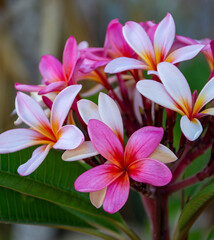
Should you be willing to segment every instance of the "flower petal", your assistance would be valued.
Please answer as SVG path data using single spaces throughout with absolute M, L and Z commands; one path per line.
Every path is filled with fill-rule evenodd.
M 73 161 L 80 160 L 94 156 L 98 155 L 99 154 L 94 147 L 91 141 L 85 141 L 78 147 L 72 150 L 68 150 L 63 153 L 62 158 L 63 160 L 68 161 Z
M 123 172 L 117 167 L 111 164 L 104 164 L 93 168 L 85 172 L 79 176 L 76 180 L 74 184 L 74 186 L 77 191 L 84 192 L 91 192 L 98 191 L 106 187 L 107 186 L 120 176 Z
M 106 190 L 108 189 L 105 188 L 103 189 L 102 189 L 98 191 L 94 192 L 90 192 L 90 200 L 93 205 L 97 208 L 100 208 L 102 205 L 106 194 Z
M 77 102 L 78 109 L 81 117 L 86 124 L 87 126 L 90 119 L 96 119 L 101 121 L 101 118 L 98 110 L 98 106 L 93 102 L 89 100 L 85 99 L 82 99 Z
M 160 83 L 153 80 L 142 80 L 138 82 L 136 86 L 137 90 L 144 96 L 149 99 L 162 106 L 170 109 L 180 113 L 181 114 L 183 114 L 183 112 L 178 108 L 176 103 L 169 94 L 166 90 L 163 84 Z
M 102 123 L 103 121 L 108 127 L 112 128 L 111 129 L 121 141 L 123 144 L 123 123 L 120 111 L 117 105 L 113 99 L 107 95 L 103 93 L 100 93 L 99 95 L 98 104 L 98 108 L 100 115 Z
M 159 76 L 163 84 L 167 91 L 171 96 L 187 115 L 192 112 L 192 97 L 190 88 L 187 81 L 184 76 L 177 67 L 170 63 L 165 62 L 161 62 L 157 67 Z
M 37 169 L 44 160 L 48 154 L 48 153 L 52 146 L 51 144 L 47 145 L 43 145 L 39 147 L 35 150 L 34 151 L 31 158 L 24 164 L 20 165 L 17 171 L 22 176 L 26 176 L 30 174 Z
M 135 69 L 148 69 L 148 66 L 144 63 L 143 62 L 132 58 L 124 57 L 119 57 L 109 62 L 106 66 L 104 70 L 107 73 L 111 73 L 111 74 L 125 71 Z
M 148 126 L 140 129 L 133 133 L 129 139 L 126 146 L 125 151 L 125 162 L 127 167 L 129 166 L 128 165 L 137 160 L 148 157 L 158 146 L 163 137 L 164 132 L 162 128 Z
M 76 41 L 74 37 L 72 36 L 70 36 L 66 43 L 63 54 L 63 65 L 64 75 L 66 76 L 66 80 L 69 81 L 71 77 L 74 70 L 74 68 L 76 64 L 78 56 L 78 49 Z
M 18 92 L 17 95 L 15 103 L 18 116 L 28 125 L 45 136 L 46 136 L 52 139 L 53 137 L 50 127 L 50 124 L 48 119 L 42 108 L 40 106 L 34 99 L 27 95 L 21 92 Z
M 197 139 L 199 137 L 203 130 L 203 128 L 199 120 L 195 118 L 194 117 L 191 121 L 186 115 L 181 118 L 180 123 L 181 130 L 185 136 L 189 141 L 193 141 Z
M 57 149 L 68 150 L 74 149 L 78 147 L 84 140 L 84 136 L 82 132 L 76 126 L 72 125 L 65 125 L 67 126 L 63 126 L 57 133 L 57 136 L 58 140 L 53 146 L 53 148 Z
M 201 91 L 197 99 L 193 110 L 193 114 L 195 114 L 199 112 L 203 106 L 204 106 L 213 99 L 214 99 L 214 77 L 208 81 Z
M 53 103 L 51 111 L 51 125 L 52 129 L 54 132 L 56 134 L 63 124 L 66 118 L 76 96 L 79 92 L 80 91 L 82 86 L 80 85 L 71 85 L 60 92 L 56 97 Z
M 13 130 L 9 130 L 0 134 L 0 153 L 8 153 L 15 152 L 22 149 L 35 145 L 40 144 L 44 143 L 43 142 L 42 137 L 44 140 L 44 136 L 39 133 L 36 131 L 29 129 L 11 129 Z
M 196 56 L 199 52 L 203 49 L 204 45 L 197 44 L 195 45 L 187 46 L 179 48 L 174 51 L 170 53 L 166 59 L 166 61 L 174 64 L 179 63 L 179 62 L 189 60 Z
M 172 46 L 175 36 L 175 24 L 173 18 L 170 13 L 167 13 L 166 17 L 159 23 L 155 32 L 154 39 L 154 46 L 156 58 L 157 63 L 158 63 L 164 60 L 166 57 L 169 51 Z
M 40 96 L 41 95 L 52 92 L 59 92 L 66 87 L 66 82 L 64 81 L 59 81 L 51 83 L 44 88 L 39 91 Z
M 157 160 L 166 164 L 167 163 L 173 162 L 177 160 L 178 159 L 176 155 L 167 147 L 161 144 L 159 144 L 157 148 L 154 151 L 149 157 L 149 158 Z
M 208 115 L 210 115 L 214 116 L 214 108 L 210 108 L 206 109 L 201 112 L 200 113 Z
M 62 69 L 62 65 L 58 59 L 53 56 L 49 55 L 45 55 L 41 57 L 41 60 L 39 65 L 39 69 L 41 74 L 49 83 L 57 81 L 65 81 L 64 75 Z
M 95 148 L 101 155 L 112 163 L 118 166 L 123 166 L 123 156 L 124 152 L 123 147 L 120 141 L 109 127 L 102 122 L 94 119 L 89 121 L 88 128 L 88 132 L 91 140 Z
M 129 178 L 127 173 L 125 173 L 111 183 L 107 188 L 107 190 L 105 198 L 103 204 L 103 209 L 107 212 L 112 214 L 120 210 L 126 202 L 128 198 L 130 186 L 129 185 Z
M 25 84 L 15 83 L 15 86 L 16 90 L 20 91 L 29 92 L 37 92 L 41 90 L 47 86 L 45 85 L 29 85 Z
M 163 186 L 167 184 L 171 181 L 172 177 L 172 173 L 171 172 L 167 166 L 161 162 L 153 159 L 147 158 L 133 162 L 129 167 L 129 175 L 132 179 L 136 181 L 150 184 L 154 186 Z
M 155 61 L 155 55 L 152 43 L 149 37 L 141 25 L 135 22 L 131 21 L 128 21 L 123 28 L 123 34 L 125 39 L 129 45 L 145 62 L 150 66 L 154 65 Z

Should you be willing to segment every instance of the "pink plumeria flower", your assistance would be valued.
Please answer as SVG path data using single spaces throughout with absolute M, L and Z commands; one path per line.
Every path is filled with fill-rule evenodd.
M 158 73 L 161 80 L 162 84 L 158 82 L 151 80 L 142 80 L 137 83 L 137 88 L 140 93 L 144 96 L 158 104 L 162 106 L 175 111 L 181 114 L 182 116 L 180 123 L 180 126 L 183 133 L 189 141 L 194 141 L 199 137 L 203 130 L 203 127 L 198 119 L 206 115 L 214 115 L 214 108 L 210 108 L 203 110 L 203 107 L 214 98 L 214 77 L 206 84 L 195 101 L 193 99 L 190 88 L 187 81 L 179 69 L 172 64 L 164 62 L 158 65 Z
M 39 167 L 39 166 L 43 161 L 51 148 L 60 149 L 64 150 L 77 148 L 84 140 L 84 136 L 80 130 L 74 125 L 68 125 L 62 126 L 65 120 L 73 102 L 76 96 L 79 92 L 81 88 L 81 85 L 73 85 L 65 89 L 58 94 L 53 103 L 51 111 L 50 121 L 49 121 L 40 105 L 28 95 L 20 92 L 17 93 L 16 102 L 16 110 L 18 115 L 22 120 L 25 123 L 31 128 L 29 129 L 15 129 L 6 131 L 0 135 L 0 153 L 8 153 L 15 152 L 34 145 L 41 145 L 33 153 L 31 158 L 23 165 L 19 166 L 18 171 L 19 174 L 25 176 L 30 174 Z
M 110 73 L 115 73 L 135 69 L 141 69 L 151 71 L 148 73 L 154 73 L 157 71 L 157 67 L 158 63 L 165 61 L 170 62 L 174 64 L 187 60 L 191 59 L 197 55 L 205 45 L 198 44 L 182 47 L 170 52 L 175 38 L 175 24 L 171 14 L 168 13 L 164 19 L 158 24 L 154 32 L 154 40 L 150 39 L 151 35 L 152 34 L 148 35 L 144 28 L 140 24 L 131 21 L 127 22 L 123 28 L 123 35 L 125 39 L 129 45 L 138 55 L 141 59 L 141 61 L 131 58 L 124 57 L 118 58 L 110 62 L 105 68 L 105 72 Z
M 123 123 L 119 108 L 112 98 L 107 95 L 103 93 L 100 93 L 98 101 L 98 106 L 90 100 L 84 99 L 77 102 L 79 112 L 83 120 L 87 125 L 91 119 L 95 119 L 100 121 L 106 124 L 114 133 L 124 147 L 124 143 L 123 136 L 124 136 Z M 87 141 L 77 148 L 72 150 L 68 150 L 62 155 L 62 159 L 66 161 L 74 161 L 94 156 L 99 154 L 95 147 L 91 141 Z M 161 144 L 160 143 L 150 157 L 153 157 L 159 161 L 165 163 L 174 162 L 177 158 L 172 151 L 171 151 L 166 147 Z M 94 191 L 90 193 L 90 200 L 94 206 L 99 207 L 102 205 L 106 191 L 106 188 L 99 191 Z
M 35 92 L 39 92 L 39 94 L 45 94 L 51 92 L 59 92 L 68 86 L 75 83 L 75 73 L 78 67 L 77 61 L 78 63 L 78 49 L 76 41 L 74 37 L 70 36 L 65 45 L 63 56 L 63 62 L 61 63 L 58 59 L 51 55 L 46 55 L 42 56 L 39 66 L 40 72 L 43 78 L 42 85 L 35 86 L 33 85 L 28 85 L 16 83 L 15 88 L 20 91 Z
M 105 193 L 103 204 L 103 207 L 106 212 L 114 213 L 120 210 L 128 199 L 130 184 L 129 178 L 130 178 L 138 182 L 147 183 L 156 186 L 163 186 L 169 183 L 172 177 L 172 174 L 166 165 L 159 161 L 154 159 L 151 155 L 159 145 L 163 135 L 163 129 L 154 127 L 144 127 L 135 132 L 129 139 L 125 149 L 121 142 L 110 128 L 102 122 L 98 120 L 90 120 L 88 126 L 88 130 L 91 141 L 96 149 L 104 158 L 109 161 L 105 164 L 101 165 L 87 171 L 78 177 L 75 183 L 75 190 L 82 192 L 91 192 L 104 191 Z

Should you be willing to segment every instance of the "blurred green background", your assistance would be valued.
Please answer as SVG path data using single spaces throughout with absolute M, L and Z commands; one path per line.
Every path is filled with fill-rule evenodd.
M 140 21 L 153 20 L 158 22 L 169 12 L 173 15 L 176 25 L 176 33 L 182 35 L 197 39 L 208 38 L 214 39 L 214 13 L 213 15 L 214 4 L 214 0 L 107 0 L 0 0 L 0 94 L 0 132 L 13 127 L 13 119 L 10 115 L 14 108 L 14 101 L 16 92 L 13 86 L 15 82 L 23 83 L 38 84 L 41 79 L 38 69 L 38 64 L 42 55 L 47 54 L 51 54 L 61 59 L 62 53 L 66 39 L 71 35 L 75 36 L 78 42 L 85 40 L 89 42 L 90 46 L 103 46 L 105 36 L 106 28 L 110 20 L 118 17 L 122 24 L 129 20 Z M 196 87 L 199 91 L 209 78 L 209 69 L 204 57 L 201 54 L 191 61 L 182 63 L 181 68 L 189 82 L 193 91 Z M 141 235 L 143 230 L 145 234 L 145 239 L 149 239 L 149 228 L 148 224 L 139 212 L 141 207 L 136 193 L 132 193 L 128 203 L 122 212 L 129 222 Z M 30 227 L 25 229 L 14 227 L 11 235 L 13 240 L 24 239 L 34 239 L 32 235 L 25 235 L 31 232 L 38 233 L 39 230 L 43 235 L 42 239 L 86 239 L 76 235 L 72 237 L 61 232 L 45 230 L 48 233 L 43 233 L 44 229 L 34 230 Z M 213 207 L 208 210 L 195 225 L 190 235 L 189 239 L 196 240 L 206 239 L 210 229 L 214 224 Z M 175 220 L 178 216 L 181 194 L 177 194 L 170 200 L 170 208 L 171 214 L 170 223 L 172 227 Z M 204 166 L 205 157 L 192 165 L 186 174 L 190 174 L 191 171 L 196 171 Z M 0 239 L 10 240 L 9 228 L 4 225 L 0 228 Z M 175 131 L 179 134 L 179 125 Z M 40 238 L 36 235 L 36 239 Z

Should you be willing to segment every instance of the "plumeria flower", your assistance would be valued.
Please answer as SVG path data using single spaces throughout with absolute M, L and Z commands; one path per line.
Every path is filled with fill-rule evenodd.
M 171 173 L 167 166 L 153 157 L 151 155 L 159 145 L 163 135 L 163 129 L 155 127 L 144 127 L 135 132 L 129 139 L 125 149 L 121 142 L 111 129 L 104 123 L 98 120 L 90 120 L 88 126 L 88 133 L 93 144 L 96 149 L 108 162 L 87 171 L 78 177 L 75 183 L 75 190 L 82 192 L 91 192 L 104 191 L 105 194 L 103 202 L 103 207 L 106 212 L 114 213 L 120 210 L 127 200 L 129 194 L 130 182 L 129 178 L 130 178 L 138 182 L 147 183 L 156 186 L 163 186 L 169 183 L 172 177 Z
M 63 89 L 72 84 L 75 84 L 75 73 L 78 68 L 78 49 L 76 41 L 74 37 L 70 36 L 65 45 L 63 56 L 63 62 L 61 63 L 58 59 L 51 55 L 46 55 L 42 56 L 39 66 L 39 69 L 42 76 L 43 77 L 42 84 L 37 86 L 32 85 L 28 85 L 16 83 L 15 88 L 20 91 L 35 92 L 39 92 L 39 94 L 45 94 L 51 92 L 59 92 Z
M 157 67 L 158 63 L 165 61 L 170 62 L 174 64 L 187 60 L 191 59 L 197 55 L 201 50 L 205 46 L 201 44 L 197 44 L 189 46 L 182 47 L 170 52 L 175 38 L 175 24 L 171 14 L 168 13 L 164 19 L 155 27 L 154 36 L 154 40 L 150 39 L 152 34 L 148 34 L 141 25 L 135 22 L 131 21 L 127 22 L 123 28 L 123 35 L 125 39 L 129 45 L 137 54 L 140 58 L 140 61 L 136 59 L 124 57 L 118 58 L 110 62 L 105 68 L 105 72 L 110 73 L 115 73 L 135 69 L 141 69 L 151 71 L 148 73 L 153 73 L 157 71 Z
M 17 115 L 31 128 L 29 129 L 17 129 L 9 130 L 1 134 L 0 135 L 0 153 L 8 153 L 15 152 L 34 145 L 41 145 L 33 153 L 31 158 L 23 165 L 19 166 L 18 171 L 19 174 L 25 176 L 30 174 L 39 167 L 39 166 L 43 161 L 51 148 L 60 149 L 64 150 L 77 148 L 84 140 L 84 136 L 80 130 L 74 125 L 68 125 L 62 126 L 65 120 L 73 102 L 76 96 L 79 92 L 81 88 L 81 85 L 73 85 L 65 89 L 58 94 L 53 103 L 51 111 L 50 121 L 49 121 L 40 105 L 33 99 L 29 96 L 21 92 L 17 92 L 16 103 L 15 101 Z
M 112 98 L 107 95 L 103 93 L 100 93 L 98 101 L 98 106 L 94 103 L 89 100 L 85 99 L 80 100 L 77 104 L 79 112 L 84 122 L 88 125 L 91 119 L 98 120 L 102 122 L 107 125 L 110 132 L 113 132 L 121 144 L 124 146 L 124 136 L 123 123 L 119 108 Z M 72 150 L 68 150 L 62 155 L 62 159 L 66 161 L 74 161 L 86 158 L 97 155 L 100 153 L 97 149 L 93 143 L 93 139 L 92 141 L 87 141 L 82 144 L 77 148 Z M 161 162 L 165 163 L 174 162 L 177 158 L 172 151 L 171 151 L 166 147 L 161 144 L 159 144 L 152 153 L 149 157 L 153 158 Z M 106 192 L 106 188 L 98 191 L 92 191 L 90 194 L 90 200 L 94 206 L 99 207 L 102 205 Z M 108 139 L 111 139 L 110 135 Z
M 182 116 L 180 123 L 180 126 L 183 133 L 189 141 L 194 141 L 199 137 L 203 130 L 201 123 L 198 119 L 206 115 L 214 115 L 214 108 L 210 108 L 203 110 L 204 106 L 214 98 L 214 77 L 204 86 L 196 100 L 192 97 L 190 88 L 187 81 L 183 75 L 178 68 L 173 65 L 169 63 L 163 62 L 158 65 L 158 73 L 161 80 L 162 84 L 158 82 L 151 80 L 142 80 L 137 83 L 137 88 L 140 93 L 144 96 L 158 104 L 162 106 L 175 111 L 181 114 Z

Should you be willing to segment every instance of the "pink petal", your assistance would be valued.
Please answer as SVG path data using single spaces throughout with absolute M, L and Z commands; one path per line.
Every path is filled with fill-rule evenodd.
M 106 187 L 107 186 L 120 176 L 123 172 L 117 167 L 111 164 L 105 164 L 93 168 L 85 172 L 79 176 L 76 180 L 74 184 L 74 186 L 77 191 L 84 192 L 91 192 L 98 191 Z
M 117 58 L 108 63 L 105 68 L 104 71 L 108 73 L 116 73 L 125 71 L 135 69 L 148 69 L 148 66 L 144 63 L 141 61 L 131 58 L 124 57 L 120 57 L 118 58 Z
M 59 92 L 67 86 L 65 85 L 67 85 L 65 81 L 57 81 L 59 82 L 54 82 L 46 86 L 46 87 L 39 91 L 40 96 L 41 95 L 46 94 L 52 92 Z
M 151 66 L 155 65 L 155 55 L 151 40 L 141 25 L 135 22 L 130 21 L 128 22 L 127 22 L 123 28 L 123 34 L 125 39 L 129 45 L 149 66 Z
M 34 99 L 27 95 L 21 92 L 18 92 L 17 95 L 15 103 L 18 116 L 28 125 L 37 131 L 46 136 L 50 138 L 53 138 L 52 132 L 51 132 L 49 120 L 47 118 L 43 110 L 40 106 Z
M 48 154 L 48 153 L 52 146 L 51 144 L 47 145 L 43 145 L 39 147 L 35 150 L 34 151 L 31 158 L 24 164 L 20 165 L 17 171 L 22 176 L 26 176 L 30 174 L 36 170 L 44 160 Z
M 84 140 L 84 136 L 82 132 L 76 126 L 72 125 L 65 125 L 67 126 L 63 126 L 57 133 L 57 135 L 58 141 L 54 144 L 53 148 L 57 149 L 68 150 L 74 149 L 78 147 Z
M 112 98 L 107 95 L 103 93 L 100 93 L 99 96 L 98 103 L 98 107 L 101 119 L 101 121 L 105 123 L 107 126 L 111 128 L 111 129 L 121 141 L 122 143 L 123 141 L 124 134 L 123 131 L 123 123 L 120 111 L 117 105 Z
M 82 86 L 80 85 L 71 85 L 60 92 L 56 97 L 53 103 L 51 111 L 51 124 L 52 130 L 54 131 L 55 135 L 62 126 L 69 112 L 75 98 L 81 89 Z
M 159 23 L 157 28 L 155 32 L 154 39 L 154 46 L 156 58 L 157 63 L 164 60 L 166 57 L 173 43 L 175 36 L 175 24 L 171 14 L 168 13 L 164 19 Z
M 58 59 L 53 56 L 49 55 L 45 55 L 41 57 L 41 60 L 39 65 L 39 69 L 41 74 L 49 83 L 57 81 L 65 81 L 64 76 L 62 69 L 62 65 L 59 61 Z
M 93 102 L 89 100 L 85 99 L 82 99 L 77 102 L 78 109 L 81 117 L 86 124 L 87 125 L 90 119 L 94 119 L 101 120 L 100 115 L 98 110 L 98 106 Z
M 201 91 L 197 99 L 193 110 L 193 114 L 195 114 L 199 112 L 203 106 L 204 106 L 209 102 L 214 99 L 214 76 L 213 78 L 209 80 Z
M 203 49 L 204 45 L 197 44 L 195 45 L 187 46 L 177 49 L 171 53 L 170 53 L 166 59 L 167 62 L 170 62 L 174 64 L 177 63 L 188 60 L 192 59 L 194 57 Z
M 29 85 L 17 83 L 15 83 L 15 86 L 16 90 L 20 91 L 29 92 L 37 92 L 41 90 L 47 86 L 44 85 L 40 85 L 42 86 L 38 85 L 39 86 L 35 85 Z
M 77 60 L 78 56 L 78 50 L 76 41 L 74 37 L 72 36 L 70 36 L 66 43 L 63 54 L 63 66 L 64 74 L 66 77 L 67 81 L 69 81 L 72 76 Z
M 93 205 L 97 208 L 100 208 L 102 205 L 106 194 L 106 190 L 108 189 L 105 188 L 103 189 L 102 189 L 98 191 L 94 192 L 90 192 L 90 200 Z
M 187 115 L 192 111 L 192 97 L 190 88 L 187 81 L 184 76 L 177 67 L 170 63 L 165 62 L 161 62 L 157 67 L 159 76 L 163 84 L 167 91 L 175 101 L 182 109 Z
M 157 148 L 154 151 L 148 158 L 154 159 L 162 162 L 166 164 L 167 163 L 173 162 L 177 160 L 178 159 L 176 155 L 168 148 L 165 146 L 161 144 L 159 144 Z
M 195 141 L 201 134 L 203 130 L 203 128 L 199 120 L 195 118 L 194 117 L 191 121 L 186 115 L 181 118 L 180 123 L 181 130 L 185 136 L 189 141 Z
M 94 156 L 98 155 L 99 154 L 94 147 L 91 141 L 85 141 L 78 147 L 72 150 L 68 150 L 63 153 L 62 158 L 63 160 L 68 161 L 73 161 L 80 160 Z
M 91 140 L 95 148 L 101 155 L 112 163 L 118 166 L 123 166 L 123 156 L 124 152 L 123 147 L 120 141 L 109 127 L 102 122 L 97 120 L 90 120 L 88 126 L 88 132 Z
M 126 166 L 137 160 L 148 157 L 158 146 L 163 137 L 164 132 L 162 128 L 148 126 L 140 129 L 133 133 L 129 139 L 126 146 L 125 151 L 125 158 Z
M 129 167 L 128 173 L 131 178 L 136 181 L 150 184 L 154 186 L 163 186 L 167 184 L 171 181 L 172 177 L 172 173 L 171 172 L 167 166 L 161 162 L 153 159 L 147 158 L 133 162 Z
M 162 106 L 170 109 L 180 113 L 181 114 L 183 114 L 183 111 L 181 111 L 176 103 L 166 90 L 163 84 L 160 83 L 153 80 L 142 80 L 138 82 L 136 86 L 137 90 L 144 96 L 154 102 Z
M 0 153 L 8 153 L 15 152 L 22 149 L 35 145 L 43 143 L 42 142 L 42 138 L 44 138 L 45 137 L 36 131 L 29 129 L 11 129 L 13 130 L 9 130 L 0 134 Z
M 130 57 L 133 55 L 133 51 L 132 50 L 126 42 L 123 36 L 122 31 L 122 24 L 119 23 L 118 19 L 113 19 L 109 24 L 107 30 L 107 34 L 106 38 L 105 47 L 106 49 L 107 42 L 109 43 L 110 47 L 112 47 L 114 52 L 119 56 Z
M 129 182 L 129 178 L 127 173 L 125 173 L 122 175 L 113 182 L 107 187 L 107 190 L 105 198 L 103 204 L 103 209 L 107 212 L 112 214 L 120 210 L 126 202 L 128 198 L 129 192 L 129 187 L 130 189 Z

